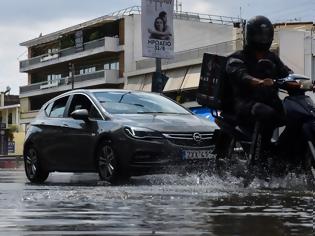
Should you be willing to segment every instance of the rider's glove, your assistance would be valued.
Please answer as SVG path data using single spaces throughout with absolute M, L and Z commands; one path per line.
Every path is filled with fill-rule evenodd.
M 269 87 L 274 85 L 274 83 L 272 79 L 268 78 L 265 79 L 261 80 L 260 81 L 260 86 L 265 87 Z
M 312 81 L 310 80 L 302 80 L 298 83 L 300 84 L 300 89 L 308 91 L 314 90 L 314 86 Z

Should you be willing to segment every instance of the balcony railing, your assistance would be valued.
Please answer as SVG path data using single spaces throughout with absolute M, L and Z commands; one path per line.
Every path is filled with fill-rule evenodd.
M 204 14 L 191 12 L 177 11 L 174 10 L 174 15 L 172 16 L 176 19 L 197 21 L 211 23 L 223 24 L 232 25 L 238 23 L 240 23 L 244 20 L 237 17 L 230 17 L 226 16 L 214 15 Z M 141 6 L 134 6 L 114 12 L 105 16 L 100 17 L 95 19 L 94 21 L 99 20 L 103 20 L 111 16 L 115 16 L 120 17 L 125 15 L 140 14 L 141 14 Z
M 30 121 L 31 120 L 35 118 L 38 112 L 38 110 L 31 110 L 33 111 L 23 112 L 21 114 L 20 119 L 25 121 L 26 120 Z
M 91 86 L 101 84 L 119 84 L 124 82 L 122 78 L 119 78 L 119 70 L 102 70 L 101 71 L 97 71 L 93 73 L 84 74 L 80 75 L 74 75 L 74 87 L 77 88 L 84 87 L 88 81 L 88 86 Z M 27 94 L 31 92 L 36 92 L 39 94 L 58 91 L 71 89 L 72 83 L 72 77 L 66 77 L 64 78 L 58 79 L 37 83 L 32 84 L 25 86 L 20 87 L 20 93 L 22 96 Z
M 176 53 L 173 59 L 163 59 L 162 61 L 162 65 L 174 64 L 175 63 L 191 60 L 198 59 L 202 59 L 204 53 L 213 53 L 223 55 L 225 55 L 234 51 L 241 48 L 242 44 L 242 40 L 241 39 L 238 39 L 230 41 L 207 46 L 189 50 L 185 51 L 181 51 Z M 155 59 L 145 59 L 136 62 L 136 68 L 137 70 L 146 69 L 148 68 L 155 67 Z
M 114 52 L 119 50 L 119 39 L 112 37 L 103 38 L 84 43 L 83 46 L 83 50 L 79 50 L 75 47 L 66 48 L 54 53 L 49 53 L 34 57 L 26 60 L 20 61 L 20 71 L 25 72 L 26 70 L 33 69 L 48 65 L 54 63 L 64 62 L 65 61 L 88 55 L 90 55 L 89 52 L 93 53 L 106 52 L 106 51 L 110 52 L 114 51 Z M 99 49 L 97 51 L 94 49 Z

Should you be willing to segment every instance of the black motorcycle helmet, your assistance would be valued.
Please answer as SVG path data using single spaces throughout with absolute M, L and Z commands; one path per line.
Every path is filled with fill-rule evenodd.
M 269 19 L 264 16 L 256 16 L 250 19 L 249 19 L 246 25 L 245 38 L 245 47 L 250 50 L 255 51 L 267 51 L 270 49 L 273 39 L 274 35 L 274 31 L 273 26 Z

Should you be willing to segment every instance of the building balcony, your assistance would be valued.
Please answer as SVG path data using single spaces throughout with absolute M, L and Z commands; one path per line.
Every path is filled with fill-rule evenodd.
M 31 122 L 36 116 L 38 112 L 38 110 L 32 110 L 34 111 L 22 112 L 21 111 L 20 118 L 20 123 L 23 124 L 27 124 Z
M 199 64 L 202 62 L 203 54 L 206 53 L 210 53 L 222 55 L 227 55 L 238 49 L 242 48 L 242 40 L 240 39 L 233 40 L 224 42 L 203 47 L 198 48 L 185 51 L 175 52 L 174 59 L 166 59 L 162 60 L 162 65 L 164 69 L 168 69 L 194 64 Z M 136 69 L 135 73 L 131 72 L 127 73 L 129 77 L 136 74 L 142 73 L 142 70 L 147 70 L 151 68 L 150 72 L 152 72 L 152 68 L 154 69 L 156 65 L 155 59 L 151 58 L 149 59 L 144 59 L 136 62 Z
M 36 96 L 50 93 L 67 91 L 72 89 L 72 77 L 67 77 L 63 78 L 54 80 L 31 84 L 29 85 L 20 87 L 20 98 L 27 97 Z M 79 88 L 83 88 L 93 86 L 104 84 L 124 84 L 124 79 L 119 77 L 119 70 L 102 70 L 91 73 L 79 75 L 74 76 L 73 84 L 75 89 Z
M 94 40 L 83 44 L 83 46 L 79 48 L 75 47 L 66 48 L 53 53 L 45 54 L 25 60 L 20 61 L 20 72 L 28 72 L 28 71 L 48 66 L 69 61 L 89 56 L 101 53 L 108 52 L 118 52 L 121 50 L 121 46 L 119 44 L 119 38 L 113 37 L 106 37 L 100 39 Z

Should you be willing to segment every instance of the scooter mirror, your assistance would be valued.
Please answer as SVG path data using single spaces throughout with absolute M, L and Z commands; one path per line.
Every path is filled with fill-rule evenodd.
M 287 81 L 288 80 L 311 80 L 310 78 L 304 75 L 298 74 L 289 74 Z

